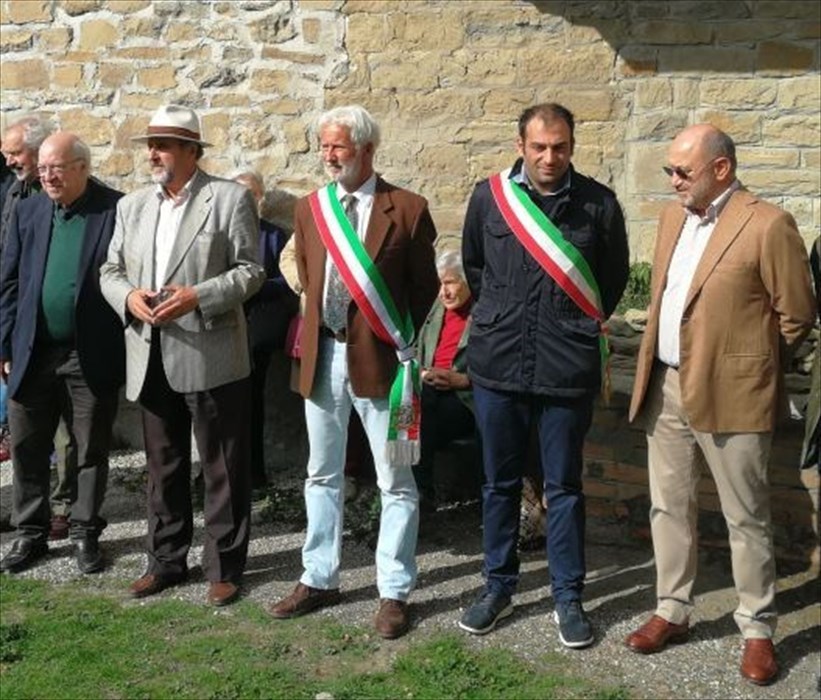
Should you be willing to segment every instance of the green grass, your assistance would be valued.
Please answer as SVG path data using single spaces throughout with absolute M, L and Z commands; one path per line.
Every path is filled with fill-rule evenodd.
M 600 688 L 584 680 L 563 676 L 557 658 L 532 666 L 504 649 L 474 651 L 463 637 L 449 634 L 413 635 L 398 643 L 384 643 L 368 629 L 342 625 L 319 615 L 275 624 L 255 602 L 243 601 L 223 611 L 166 599 L 141 605 L 73 584 L 59 586 L 4 577 L 0 591 L 0 699 L 21 698 L 315 698 L 320 692 L 339 700 L 359 698 L 495 698 L 627 698 L 622 688 Z

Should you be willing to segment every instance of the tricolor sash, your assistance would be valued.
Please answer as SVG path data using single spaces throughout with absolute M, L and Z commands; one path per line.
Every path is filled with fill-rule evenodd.
M 571 242 L 565 239 L 561 232 L 518 184 L 510 180 L 510 168 L 489 178 L 490 187 L 496 204 L 505 221 L 519 241 L 544 270 L 577 305 L 584 313 L 598 322 L 600 328 L 599 345 L 602 364 L 602 389 L 605 399 L 609 400 L 610 387 L 607 334 L 599 287 L 587 261 Z
M 309 204 L 320 236 L 353 300 L 366 319 L 372 331 L 383 341 L 394 347 L 399 363 L 389 396 L 390 415 L 386 448 L 386 457 L 391 464 L 398 466 L 408 466 L 418 463 L 420 456 L 419 434 L 421 414 L 419 367 L 415 357 L 413 324 L 409 313 L 401 317 L 383 277 L 370 257 L 348 219 L 336 193 L 336 183 L 332 183 L 309 195 Z

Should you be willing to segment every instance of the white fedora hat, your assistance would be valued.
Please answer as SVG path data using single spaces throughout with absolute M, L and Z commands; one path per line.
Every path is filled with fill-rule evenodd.
M 178 105 L 166 105 L 158 108 L 152 117 L 144 135 L 131 137 L 131 141 L 145 141 L 152 138 L 170 138 L 197 143 L 204 147 L 212 146 L 201 139 L 200 121 L 198 115 L 190 108 Z

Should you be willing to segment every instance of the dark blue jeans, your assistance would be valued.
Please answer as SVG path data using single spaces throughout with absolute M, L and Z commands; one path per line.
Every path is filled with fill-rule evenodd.
M 496 391 L 474 384 L 474 400 L 477 425 L 482 439 L 485 482 L 483 489 L 483 522 L 484 574 L 487 590 L 513 596 L 519 579 L 519 562 L 517 548 L 522 477 L 525 470 L 531 423 L 535 422 L 538 430 L 541 462 L 548 505 L 547 518 L 547 553 L 553 599 L 557 602 L 580 600 L 586 571 L 584 551 L 585 506 L 582 488 L 583 442 L 592 420 L 593 396 L 567 399 L 530 394 Z

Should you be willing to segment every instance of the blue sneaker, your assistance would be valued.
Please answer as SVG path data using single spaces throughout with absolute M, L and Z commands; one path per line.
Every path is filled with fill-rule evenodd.
M 483 635 L 493 630 L 499 620 L 509 616 L 513 611 L 510 597 L 503 594 L 484 591 L 473 605 L 466 610 L 459 623 L 460 628 L 472 634 Z
M 554 613 L 554 620 L 559 626 L 559 637 L 562 644 L 570 648 L 583 648 L 593 643 L 594 637 L 591 625 L 579 600 L 572 600 L 564 603 L 557 603 Z

